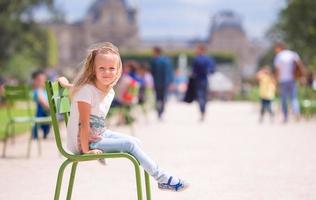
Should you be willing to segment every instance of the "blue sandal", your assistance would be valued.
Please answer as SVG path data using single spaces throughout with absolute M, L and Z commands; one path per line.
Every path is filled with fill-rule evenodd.
M 189 185 L 182 180 L 180 178 L 179 181 L 177 184 L 173 185 L 171 185 L 171 182 L 173 177 L 171 176 L 168 181 L 167 183 L 158 183 L 158 188 L 162 190 L 169 190 L 179 192 L 177 191 L 182 191 L 188 187 Z

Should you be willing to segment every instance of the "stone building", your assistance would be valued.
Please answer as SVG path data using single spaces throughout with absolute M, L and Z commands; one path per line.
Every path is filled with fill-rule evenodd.
M 87 47 L 95 43 L 106 41 L 110 41 L 116 45 L 122 50 L 141 49 L 150 49 L 153 45 L 158 45 L 168 50 L 193 49 L 197 42 L 187 41 L 170 40 L 166 39 L 154 41 L 150 41 L 142 40 L 139 35 L 138 18 L 137 20 L 138 9 L 130 4 L 131 0 L 95 0 L 87 11 L 86 15 L 81 20 L 71 24 L 64 22 L 46 24 L 55 34 L 57 38 L 59 59 L 58 66 L 64 72 L 69 74 L 75 71 L 79 63 L 83 60 Z M 238 71 L 237 72 L 226 66 L 228 73 L 233 73 L 232 76 L 241 75 L 245 77 L 253 75 L 256 69 L 258 59 L 263 51 L 262 47 L 248 39 L 242 25 L 242 21 L 240 16 L 231 11 L 222 11 L 213 16 L 209 36 L 202 42 L 207 41 L 209 46 L 209 50 L 215 52 L 227 52 L 232 53 L 235 57 Z
M 51 30 L 55 33 L 58 42 L 59 58 L 59 67 L 64 69 L 73 69 L 84 57 L 86 49 L 91 45 L 99 42 L 110 41 L 121 49 L 136 48 L 139 42 L 139 35 L 137 15 L 137 9 L 129 6 L 125 0 L 96 0 L 90 7 L 82 20 L 71 24 L 65 22 L 53 23 L 48 25 Z
M 242 21 L 241 17 L 237 14 L 231 11 L 223 11 L 218 13 L 213 16 L 209 35 L 208 40 L 209 50 L 215 52 L 224 52 L 231 53 L 235 56 L 235 60 L 239 70 L 239 72 L 243 77 L 247 77 L 253 75 L 257 68 L 257 62 L 259 58 L 262 54 L 264 49 L 258 44 L 249 40 L 242 26 Z

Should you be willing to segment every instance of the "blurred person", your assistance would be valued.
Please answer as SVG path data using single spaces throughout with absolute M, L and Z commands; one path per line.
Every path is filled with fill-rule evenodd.
M 174 85 L 174 92 L 177 99 L 178 100 L 180 101 L 184 99 L 185 93 L 187 89 L 187 82 L 188 82 L 186 74 L 185 76 L 178 67 L 175 72 Z
M 145 77 L 146 73 L 146 68 L 145 70 L 144 66 L 140 65 L 140 66 L 137 70 L 138 78 L 139 76 L 139 81 L 138 81 L 140 84 L 139 92 L 138 97 L 138 104 L 143 105 L 146 101 L 146 93 L 147 85 Z
M 316 74 L 314 71 L 313 76 L 312 89 L 315 90 L 316 90 Z
M 116 87 L 114 88 L 116 95 L 112 102 L 111 107 L 112 108 L 121 108 L 126 107 L 129 111 L 132 107 L 131 106 L 137 103 L 138 103 L 139 83 L 132 77 L 131 72 L 135 70 L 137 67 L 136 68 L 137 63 L 131 60 L 124 62 L 123 67 L 122 74 L 116 85 Z M 119 116 L 118 120 L 117 125 L 129 124 L 135 120 L 133 116 L 129 115 L 127 116 L 125 111 L 120 109 L 118 115 Z
M 205 117 L 207 100 L 208 82 L 208 75 L 214 73 L 215 71 L 216 66 L 215 61 L 212 57 L 206 55 L 206 46 L 203 44 L 199 44 L 196 48 L 196 56 L 193 60 L 192 67 L 192 75 L 194 79 L 195 91 L 195 97 L 198 102 L 201 116 L 200 121 L 204 121 Z
M 148 63 L 143 63 L 142 68 L 142 70 L 144 74 L 143 76 L 144 76 L 146 88 L 148 89 L 152 89 L 154 88 L 154 84 L 153 77 L 150 71 L 150 68 Z
M 141 76 L 143 76 L 145 84 L 145 102 L 147 97 L 148 98 L 150 94 L 151 90 L 153 90 L 154 86 L 154 82 L 153 77 L 151 73 L 149 63 L 145 62 L 143 62 L 141 66 L 141 70 L 140 72 Z
M 162 119 L 162 115 L 165 109 L 165 105 L 167 98 L 167 93 L 173 81 L 173 67 L 170 58 L 164 55 L 163 54 L 162 49 L 159 47 L 154 47 L 153 50 L 153 57 L 151 61 L 151 70 L 154 82 L 154 87 L 156 95 L 156 108 L 159 120 L 160 119 Z
M 261 102 L 260 116 L 259 121 L 262 123 L 265 112 L 268 111 L 272 122 L 274 115 L 274 113 L 271 105 L 273 100 L 275 97 L 276 87 L 276 83 L 272 74 L 269 68 L 269 66 L 264 66 L 257 72 L 256 77 L 259 83 L 259 95 Z
M 154 96 L 152 95 L 153 89 L 153 84 L 154 86 L 152 74 L 151 75 L 148 63 L 143 62 L 139 71 L 139 75 L 143 78 L 144 82 L 143 88 L 140 89 L 139 96 L 139 103 L 143 112 L 146 117 L 147 120 L 148 118 L 148 109 L 151 109 L 153 105 L 154 100 L 153 98 Z
M 288 106 L 287 102 L 288 98 L 291 100 L 292 110 L 296 118 L 298 120 L 300 115 L 300 111 L 299 102 L 297 96 L 297 86 L 296 81 L 297 75 L 297 71 L 301 71 L 298 73 L 303 74 L 304 72 L 304 66 L 298 54 L 295 52 L 286 48 L 285 44 L 281 42 L 277 42 L 274 47 L 275 53 L 276 55 L 274 59 L 275 73 L 279 86 L 279 90 L 282 110 L 283 116 L 283 121 L 285 124 L 288 120 Z
M 0 108 L 4 103 L 5 99 L 4 98 L 4 93 L 5 87 L 4 89 L 5 83 L 5 81 L 3 77 L 1 75 L 0 77 Z
M 145 75 L 145 71 L 142 65 L 139 63 L 135 61 L 133 61 L 133 67 L 131 69 L 130 73 L 129 73 L 132 78 L 138 82 L 139 86 L 138 97 L 138 101 L 137 103 L 141 105 L 145 102 L 145 94 L 146 84 Z
M 126 152 L 136 157 L 140 164 L 158 183 L 158 188 L 163 190 L 176 191 L 181 191 L 187 188 L 188 184 L 176 177 L 170 175 L 159 167 L 143 150 L 140 146 L 140 141 L 134 137 L 112 131 L 105 127 L 105 120 L 115 94 L 113 87 L 118 81 L 122 72 L 122 65 L 120 55 L 117 48 L 113 44 L 106 42 L 91 48 L 87 54 L 83 65 L 81 71 L 77 76 L 74 83 L 70 88 L 71 108 L 69 120 L 67 126 L 67 145 L 69 150 L 75 154 L 101 154 L 105 152 Z M 70 85 L 66 81 L 66 86 Z
M 307 83 L 307 87 L 312 88 L 313 88 L 314 74 L 312 70 L 309 70 L 307 74 L 307 78 L 306 83 Z
M 57 79 L 58 75 L 58 74 L 55 68 L 49 67 L 51 68 L 47 68 L 45 72 L 45 73 L 47 76 L 48 80 L 53 81 L 55 81 Z
M 38 70 L 32 73 L 33 89 L 33 98 L 36 104 L 36 117 L 45 117 L 49 116 L 49 106 L 47 94 L 45 88 L 46 76 L 43 70 Z M 49 133 L 50 129 L 50 124 L 42 124 L 37 126 L 43 130 L 43 138 L 46 139 Z M 38 139 L 38 129 L 36 125 L 35 127 L 34 125 L 32 135 L 34 139 Z
M 4 79 L 1 75 L 0 78 L 0 93 L 1 95 L 4 91 L 5 80 Z
M 132 74 L 131 72 L 135 70 L 137 64 L 133 61 L 125 61 L 123 67 L 122 74 L 115 88 L 116 93 L 116 97 L 113 101 L 111 107 L 119 107 L 125 105 L 130 105 L 134 103 L 137 103 L 138 99 L 137 94 L 135 94 L 135 89 L 139 89 L 139 84 L 135 78 L 130 74 Z
M 148 121 L 148 109 L 152 108 L 153 104 L 151 104 L 153 99 L 152 97 L 153 79 L 148 67 L 147 63 L 144 63 L 144 61 L 136 71 L 138 78 L 137 80 L 140 85 L 138 95 L 138 103 L 144 115 L 146 120 Z

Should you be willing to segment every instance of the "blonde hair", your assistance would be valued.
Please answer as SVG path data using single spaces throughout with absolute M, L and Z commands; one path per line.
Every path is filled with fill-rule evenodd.
M 101 54 L 113 54 L 117 56 L 117 71 L 116 76 L 112 83 L 109 84 L 107 89 L 104 95 L 108 95 L 107 94 L 113 87 L 118 81 L 121 75 L 122 71 L 122 62 L 119 53 L 118 49 L 116 46 L 109 42 L 104 42 L 106 43 L 102 43 L 94 45 L 88 49 L 87 55 L 83 62 L 83 66 L 80 72 L 77 76 L 74 81 L 74 85 L 70 92 L 70 97 L 72 98 L 79 89 L 86 84 L 94 84 L 96 79 L 95 72 L 95 59 L 96 55 Z

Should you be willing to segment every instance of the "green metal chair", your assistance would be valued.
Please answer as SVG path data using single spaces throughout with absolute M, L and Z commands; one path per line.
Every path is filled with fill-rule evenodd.
M 65 168 L 70 164 L 72 164 L 70 176 L 67 193 L 67 200 L 71 199 L 76 170 L 78 163 L 84 161 L 88 161 L 97 160 L 103 158 L 125 158 L 129 160 L 133 163 L 135 171 L 137 190 L 137 199 L 142 200 L 142 186 L 140 170 L 139 163 L 134 156 L 127 153 L 114 153 L 92 154 L 88 154 L 76 155 L 68 153 L 63 147 L 62 144 L 59 125 L 57 118 L 57 115 L 63 115 L 66 124 L 67 124 L 70 112 L 70 101 L 68 95 L 68 90 L 60 86 L 58 82 L 54 82 L 46 81 L 46 88 L 48 96 L 51 116 L 57 147 L 59 151 L 66 159 L 62 164 L 59 169 L 55 192 L 54 200 L 58 200 L 60 196 L 61 187 L 62 183 L 63 175 Z M 147 200 L 151 199 L 150 183 L 150 179 L 148 173 L 144 171 L 146 190 L 146 194 Z
M 2 154 L 2 158 L 6 156 L 7 141 L 11 136 L 14 140 L 15 132 L 15 125 L 21 123 L 30 123 L 30 137 L 28 142 L 27 151 L 27 157 L 30 157 L 31 146 L 32 142 L 32 127 L 37 125 L 51 123 L 50 117 L 35 117 L 31 109 L 32 95 L 32 91 L 29 87 L 24 85 L 18 86 L 11 86 L 7 85 L 5 88 L 5 97 L 8 117 L 8 121 L 5 129 L 4 142 Z M 21 113 L 17 114 L 12 110 L 18 106 L 15 105 L 22 105 L 25 112 L 21 117 Z M 38 141 L 38 154 L 41 155 L 40 136 L 37 141 Z

